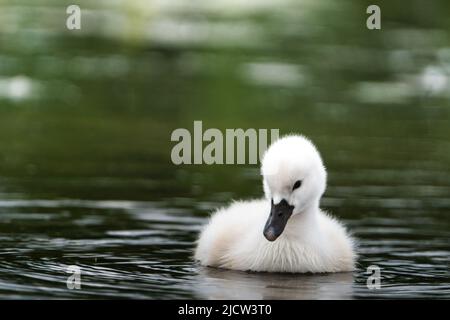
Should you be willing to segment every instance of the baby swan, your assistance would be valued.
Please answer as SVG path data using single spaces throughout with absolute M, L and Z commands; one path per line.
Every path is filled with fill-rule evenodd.
M 245 271 L 307 273 L 336 272 L 353 271 L 355 262 L 354 244 L 343 225 L 320 209 L 319 203 L 326 186 L 326 171 L 319 154 L 312 142 L 302 136 L 286 136 L 273 143 L 263 156 L 261 171 L 266 199 L 236 202 L 227 207 L 216 211 L 200 235 L 194 257 L 203 265 Z

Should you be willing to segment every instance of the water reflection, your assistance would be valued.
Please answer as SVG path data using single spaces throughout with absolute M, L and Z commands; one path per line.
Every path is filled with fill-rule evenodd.
M 198 277 L 195 278 L 195 290 L 198 294 L 200 298 L 207 299 L 349 299 L 353 298 L 353 277 L 352 273 L 343 273 L 319 275 L 294 275 L 262 273 L 249 273 L 209 268 L 200 268 Z

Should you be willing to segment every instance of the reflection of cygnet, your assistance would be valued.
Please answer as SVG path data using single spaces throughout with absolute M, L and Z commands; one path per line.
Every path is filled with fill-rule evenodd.
M 210 268 L 200 268 L 198 276 L 195 280 L 194 289 L 199 298 L 204 299 L 223 299 L 227 300 L 234 299 L 254 300 L 269 299 L 352 299 L 354 295 L 353 286 L 353 273 L 337 273 L 306 275 L 297 275 L 282 273 L 250 273 L 238 271 Z
M 325 213 L 319 207 L 319 201 L 326 188 L 326 172 L 319 154 L 314 145 L 307 139 L 301 136 L 288 136 L 274 142 L 266 152 L 263 159 L 261 171 L 266 199 L 235 202 L 228 207 L 215 212 L 199 237 L 195 257 L 203 265 L 239 270 L 300 273 L 307 272 L 331 272 L 350 271 L 354 270 L 355 256 L 352 241 L 342 224 Z

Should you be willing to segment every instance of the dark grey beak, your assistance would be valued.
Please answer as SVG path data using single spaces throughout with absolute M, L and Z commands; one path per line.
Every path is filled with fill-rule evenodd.
M 294 206 L 289 205 L 287 201 L 283 199 L 282 201 L 275 206 L 272 199 L 271 211 L 268 219 L 265 225 L 263 233 L 266 239 L 270 241 L 274 241 L 281 235 L 284 230 L 288 220 L 293 212 Z

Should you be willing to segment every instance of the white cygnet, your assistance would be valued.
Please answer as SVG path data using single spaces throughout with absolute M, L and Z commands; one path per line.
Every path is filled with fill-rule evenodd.
M 356 255 L 354 249 L 354 242 L 342 224 L 319 208 L 320 199 L 326 189 L 326 171 L 319 153 L 311 141 L 302 136 L 291 135 L 282 138 L 273 143 L 265 153 L 262 162 L 261 171 L 265 196 L 264 200 L 238 201 L 225 208 L 218 209 L 211 217 L 209 222 L 200 234 L 194 258 L 202 264 L 200 265 L 246 271 L 306 273 L 342 272 L 354 270 Z

